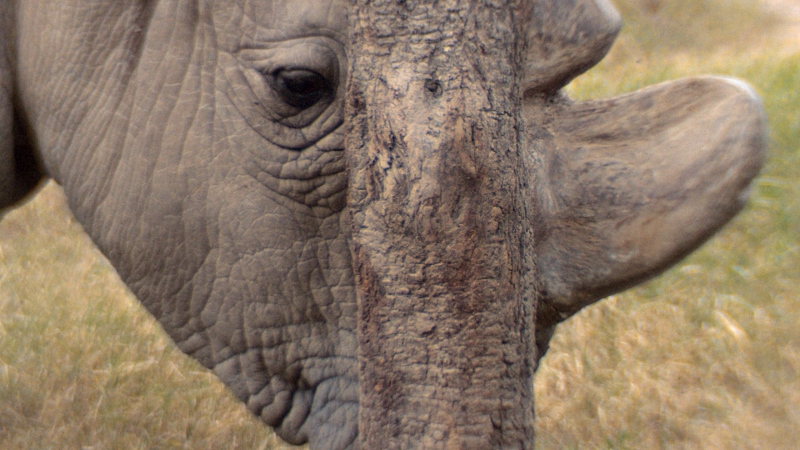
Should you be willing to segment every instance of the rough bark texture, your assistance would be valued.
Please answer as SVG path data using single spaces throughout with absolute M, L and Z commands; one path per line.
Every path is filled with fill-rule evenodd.
M 533 339 L 534 293 L 530 212 L 525 165 L 519 148 L 519 53 L 516 22 L 527 13 L 512 3 L 467 0 L 376 2 L 358 0 L 351 15 L 351 83 L 348 88 L 348 120 L 347 150 L 350 168 L 349 203 L 352 215 L 354 265 L 358 291 L 360 388 L 359 432 L 361 448 L 475 448 L 532 448 L 533 416 L 532 375 L 536 360 Z

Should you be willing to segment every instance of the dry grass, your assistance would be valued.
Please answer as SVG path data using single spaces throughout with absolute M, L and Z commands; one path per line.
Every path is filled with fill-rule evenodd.
M 709 72 L 737 75 L 753 83 L 763 97 L 773 131 L 771 160 L 756 185 L 749 208 L 707 245 L 676 268 L 642 288 L 602 301 L 561 326 L 536 378 L 538 448 L 793 448 L 800 439 L 800 191 L 796 176 L 799 162 L 800 122 L 796 113 L 800 100 L 800 57 L 775 46 L 775 37 L 766 37 L 775 20 L 758 13 L 751 2 L 728 0 L 632 0 L 616 3 L 625 16 L 626 29 L 606 62 L 569 88 L 572 94 L 580 98 L 607 96 L 678 76 Z M 0 449 L 153 448 L 281 448 L 274 435 L 253 419 L 213 376 L 179 353 L 125 289 L 67 212 L 56 186 L 48 186 L 33 202 L 9 214 L 0 225 Z

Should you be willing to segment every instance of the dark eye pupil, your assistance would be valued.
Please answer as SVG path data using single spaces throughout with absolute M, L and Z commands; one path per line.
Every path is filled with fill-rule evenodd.
M 276 91 L 287 104 L 300 108 L 307 108 L 315 104 L 328 95 L 330 91 L 330 87 L 328 81 L 321 75 L 313 71 L 302 69 L 287 69 L 278 71 L 274 74 L 275 88 Z

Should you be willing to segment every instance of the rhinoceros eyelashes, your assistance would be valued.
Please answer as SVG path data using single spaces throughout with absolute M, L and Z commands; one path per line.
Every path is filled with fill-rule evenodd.
M 272 87 L 282 100 L 291 106 L 303 109 L 309 108 L 323 99 L 332 95 L 332 87 L 329 81 L 323 76 L 316 72 L 306 69 L 280 69 L 272 73 Z

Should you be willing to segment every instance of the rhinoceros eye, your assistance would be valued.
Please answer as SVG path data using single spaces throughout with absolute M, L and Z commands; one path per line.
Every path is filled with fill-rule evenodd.
M 292 106 L 305 109 L 315 104 L 327 96 L 331 94 L 331 86 L 327 79 L 318 73 L 307 69 L 282 69 L 273 73 L 273 88 L 286 103 Z

